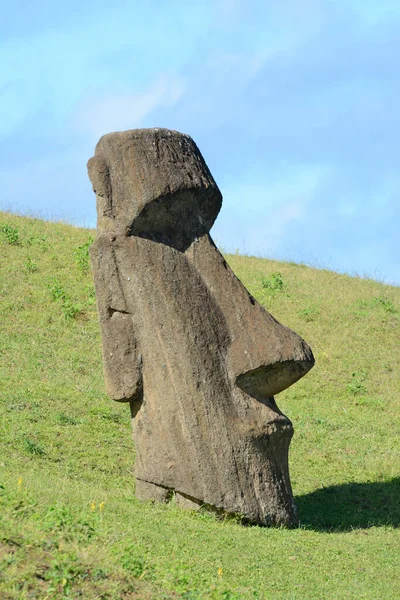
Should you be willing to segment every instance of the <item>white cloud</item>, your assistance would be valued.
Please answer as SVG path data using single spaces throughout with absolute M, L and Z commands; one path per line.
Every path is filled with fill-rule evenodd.
M 174 75 L 162 75 L 143 93 L 118 95 L 111 94 L 98 98 L 86 99 L 78 109 L 76 119 L 76 125 L 79 130 L 89 132 L 93 137 L 97 138 L 108 132 L 130 129 L 139 127 L 143 124 L 143 120 L 155 110 L 161 107 L 174 105 L 183 95 L 185 88 L 185 83 L 183 79 Z

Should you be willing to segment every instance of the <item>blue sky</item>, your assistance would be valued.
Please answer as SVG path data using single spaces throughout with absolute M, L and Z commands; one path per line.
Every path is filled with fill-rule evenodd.
M 199 146 L 223 194 L 225 202 L 211 234 L 223 249 L 306 263 L 323 268 L 369 276 L 400 285 L 400 151 L 400 83 L 398 60 L 400 53 L 400 3 L 396 0 L 263 0 L 121 1 L 83 1 L 16 0 L 2 4 L 0 39 L 0 207 L 89 226 L 95 223 L 95 200 L 86 173 L 86 163 L 102 133 L 138 127 L 165 127 L 191 134 Z

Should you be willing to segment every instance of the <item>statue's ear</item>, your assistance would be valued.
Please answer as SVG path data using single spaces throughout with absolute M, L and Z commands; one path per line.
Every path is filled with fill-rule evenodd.
M 89 178 L 92 184 L 93 190 L 96 193 L 98 217 L 104 217 L 113 218 L 114 216 L 113 212 L 112 191 L 110 174 L 108 166 L 104 158 L 100 156 L 95 156 L 90 158 L 87 164 Z

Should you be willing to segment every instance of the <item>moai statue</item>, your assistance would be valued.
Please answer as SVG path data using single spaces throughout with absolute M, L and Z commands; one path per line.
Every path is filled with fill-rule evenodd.
M 136 452 L 136 494 L 138 498 L 166 501 L 174 494 L 178 505 L 194 508 L 204 506 L 219 512 L 244 516 L 247 521 L 264 525 L 296 525 L 297 519 L 288 470 L 288 450 L 293 431 L 291 422 L 277 407 L 274 396 L 300 379 L 315 364 L 311 349 L 298 335 L 275 320 L 247 291 L 231 270 L 211 239 L 209 232 L 221 207 L 222 196 L 197 146 L 189 136 L 165 129 L 139 129 L 105 135 L 98 142 L 94 157 L 89 160 L 88 171 L 97 198 L 98 232 L 91 253 L 103 348 L 104 372 L 107 392 L 114 400 L 130 403 Z

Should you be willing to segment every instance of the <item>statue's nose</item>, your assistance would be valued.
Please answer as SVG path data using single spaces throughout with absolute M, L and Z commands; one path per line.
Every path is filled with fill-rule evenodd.
M 299 335 L 280 323 L 271 315 L 252 297 L 229 267 L 209 236 L 204 235 L 186 254 L 195 265 L 224 317 L 225 324 L 230 340 L 227 350 L 227 365 L 230 377 L 241 390 L 260 401 L 268 399 L 292 385 L 310 370 L 314 364 L 314 358 L 311 349 Z
M 236 385 L 244 392 L 260 401 L 267 399 L 274 395 L 279 393 L 289 387 L 297 381 L 310 370 L 314 363 L 314 359 L 308 345 L 304 352 L 304 356 L 297 360 L 294 355 L 291 359 L 274 362 L 270 361 L 255 368 L 240 374 L 236 379 Z

